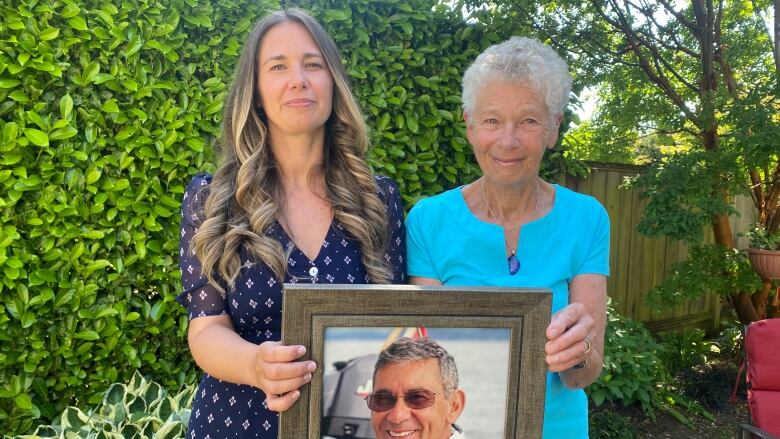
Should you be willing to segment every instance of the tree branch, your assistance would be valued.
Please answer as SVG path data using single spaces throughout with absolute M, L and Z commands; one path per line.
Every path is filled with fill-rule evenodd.
M 615 4 L 614 0 L 609 1 L 618 16 L 618 21 L 617 21 L 608 16 L 598 3 L 594 4 L 596 10 L 601 17 L 608 23 L 620 31 L 626 36 L 629 46 L 637 57 L 641 68 L 652 82 L 659 86 L 665 93 L 686 116 L 692 122 L 697 126 L 701 126 L 701 121 L 687 106 L 684 100 L 672 86 L 667 77 L 662 72 L 654 70 L 641 48 L 636 39 L 636 34 L 623 13 L 619 6 Z
M 734 99 L 738 98 L 737 85 L 730 64 L 726 59 L 723 49 L 721 26 L 723 10 L 723 1 L 720 0 L 714 28 L 715 32 L 715 43 L 714 58 L 719 64 L 728 89 L 729 95 Z
M 776 72 L 776 77 L 779 84 L 780 82 L 780 0 L 775 0 L 774 3 L 774 52 L 773 52 L 775 64 Z
M 648 34 L 649 37 L 658 44 L 667 49 L 674 51 L 678 51 L 697 59 L 699 59 L 699 54 L 692 50 L 686 47 L 680 42 L 675 33 L 670 31 L 668 27 L 660 24 L 657 20 L 655 16 L 646 17 L 651 20 L 654 25 L 658 28 L 659 32 L 663 34 L 668 34 L 675 44 L 673 45 L 666 42 L 660 38 L 652 34 Z
M 686 27 L 696 36 L 699 30 L 699 28 L 692 22 L 685 17 L 684 14 L 675 10 L 668 0 L 658 0 L 660 4 L 664 5 L 664 9 L 673 15 L 680 23 Z
M 780 227 L 780 159 L 778 161 L 771 180 L 767 182 L 767 192 L 769 193 L 765 207 L 767 214 L 767 231 L 771 233 L 777 232 Z

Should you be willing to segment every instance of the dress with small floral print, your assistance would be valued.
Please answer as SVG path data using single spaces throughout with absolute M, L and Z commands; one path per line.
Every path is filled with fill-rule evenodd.
M 212 177 L 206 174 L 199 174 L 190 182 L 183 197 L 180 245 L 180 266 L 184 291 L 177 297 L 177 301 L 187 308 L 189 319 L 224 314 L 229 315 L 238 334 L 248 341 L 259 344 L 264 341 L 280 341 L 282 299 L 282 284 L 263 263 L 254 261 L 246 251 L 238 252 L 243 264 L 233 290 L 223 295 L 202 275 L 200 261 L 191 252 L 190 241 L 203 219 L 204 199 Z M 267 409 L 265 402 L 265 394 L 258 388 L 226 382 L 204 374 L 195 397 L 186 438 L 218 439 L 247 438 L 278 439 L 278 414 Z M 283 282 L 350 284 L 368 283 L 368 277 L 361 260 L 359 247 L 355 241 L 349 238 L 345 228 L 334 219 L 318 254 L 313 261 L 295 247 L 283 229 L 276 223 L 267 231 L 287 249 L 293 247 L 288 260 L 288 271 Z M 387 177 L 376 177 L 379 197 L 384 201 L 390 230 L 390 240 L 385 256 L 392 269 L 392 283 L 405 283 L 405 230 L 403 222 L 403 208 L 397 185 Z

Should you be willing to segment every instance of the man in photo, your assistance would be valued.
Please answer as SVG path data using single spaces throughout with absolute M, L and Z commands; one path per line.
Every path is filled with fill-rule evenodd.
M 455 422 L 463 411 L 465 403 L 465 392 L 458 388 L 458 372 L 453 357 L 437 343 L 429 338 L 404 338 L 395 341 L 380 353 L 374 368 L 373 383 L 373 391 L 365 398 L 371 413 L 371 425 L 378 439 L 400 438 L 411 439 L 464 439 L 465 437 Z

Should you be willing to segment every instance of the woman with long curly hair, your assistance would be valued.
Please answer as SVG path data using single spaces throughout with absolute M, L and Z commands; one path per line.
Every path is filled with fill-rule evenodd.
M 278 412 L 288 409 L 300 395 L 298 388 L 309 381 L 317 366 L 313 361 L 298 361 L 306 347 L 280 345 L 282 284 L 286 282 L 328 283 L 403 283 L 405 279 L 405 237 L 402 206 L 397 186 L 388 178 L 374 176 L 363 158 L 369 143 L 366 128 L 334 43 L 316 21 L 301 10 L 293 9 L 268 14 L 249 35 L 236 69 L 234 82 L 224 109 L 221 164 L 213 176 L 197 175 L 187 187 L 182 206 L 180 261 L 183 289 L 177 300 L 188 309 L 190 323 L 187 337 L 194 360 L 204 370 L 191 415 L 187 438 L 277 438 Z

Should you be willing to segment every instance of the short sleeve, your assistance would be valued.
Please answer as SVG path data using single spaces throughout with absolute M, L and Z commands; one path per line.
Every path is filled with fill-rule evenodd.
M 426 200 L 422 199 L 411 210 L 407 218 L 407 271 L 409 276 L 422 277 L 440 280 L 430 255 L 430 250 L 429 246 L 426 242 L 427 232 L 429 228 L 430 212 L 426 215 Z
M 189 319 L 204 316 L 225 314 L 227 308 L 226 297 L 210 284 L 202 272 L 200 260 L 194 254 L 191 248 L 191 240 L 204 218 L 204 203 L 211 177 L 205 174 L 199 174 L 193 178 L 187 187 L 182 202 L 179 252 L 180 256 L 179 262 L 183 291 L 178 295 L 176 300 L 187 309 Z
M 584 234 L 590 237 L 590 241 L 587 245 L 588 250 L 580 265 L 575 271 L 575 276 L 581 274 L 601 274 L 609 277 L 609 256 L 610 234 L 610 221 L 607 213 L 603 206 L 594 199 L 591 198 L 592 204 L 589 214 L 592 219 L 592 230 L 590 234 Z
M 402 284 L 406 282 L 406 229 L 404 223 L 404 214 L 403 203 L 400 196 L 400 192 L 396 184 L 390 178 L 382 176 L 375 177 L 379 196 L 384 202 L 390 234 L 387 249 L 384 257 L 391 267 L 392 271 L 392 276 L 391 283 Z

